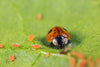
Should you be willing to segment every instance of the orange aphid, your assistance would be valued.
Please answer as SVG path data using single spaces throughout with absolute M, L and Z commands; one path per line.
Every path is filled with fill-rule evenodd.
M 94 62 L 92 61 L 88 61 L 88 66 L 90 67 L 94 67 Z
M 32 47 L 35 49 L 39 49 L 41 47 L 38 45 L 33 45 Z
M 33 35 L 29 35 L 28 39 L 29 41 L 33 41 L 34 37 Z
M 3 48 L 3 45 L 0 44 L 0 48 Z
M 46 57 L 49 57 L 50 55 L 49 51 L 46 55 Z
M 100 58 L 98 58 L 95 60 L 96 62 L 97 67 L 100 67 Z
M 70 65 L 71 67 L 75 67 L 76 61 L 74 57 L 71 57 L 70 60 Z
M 100 63 L 100 58 L 96 58 L 98 59 L 94 60 L 98 63 Z
M 18 48 L 20 46 L 17 44 L 13 44 L 13 47 Z
M 84 54 L 83 54 L 79 52 L 71 52 L 71 55 L 74 56 L 75 56 L 80 59 L 84 59 L 85 58 Z
M 38 14 L 37 17 L 38 20 L 41 20 L 42 19 L 42 15 L 40 14 Z
M 56 53 L 60 55 L 60 52 Z
M 86 60 L 82 60 L 80 63 L 79 67 L 86 67 L 87 61 Z
M 97 67 L 100 67 L 100 64 L 97 64 Z
M 14 55 L 12 55 L 10 56 L 8 61 L 13 61 L 15 59 Z

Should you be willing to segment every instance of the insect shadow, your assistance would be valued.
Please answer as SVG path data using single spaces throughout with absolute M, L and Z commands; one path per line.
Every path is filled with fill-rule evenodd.
M 46 40 L 46 36 L 39 38 L 36 39 L 39 41 L 45 46 L 50 48 L 55 49 L 55 47 L 51 47 L 50 44 L 51 43 Z
M 70 40 L 70 44 L 71 42 L 73 46 L 75 46 L 79 45 L 82 41 L 82 40 L 79 36 L 79 34 L 71 33 L 70 32 L 71 39 Z M 54 49 L 55 49 L 55 47 L 51 47 L 50 44 L 51 43 L 46 40 L 46 36 L 39 38 L 37 38 L 41 43 L 47 47 Z M 80 36 L 81 36 L 81 35 L 80 34 Z
M 71 38 L 70 39 L 70 44 L 71 42 L 73 46 L 77 46 L 78 45 L 82 42 L 82 38 L 80 38 L 81 34 L 79 35 L 80 34 L 70 33 Z

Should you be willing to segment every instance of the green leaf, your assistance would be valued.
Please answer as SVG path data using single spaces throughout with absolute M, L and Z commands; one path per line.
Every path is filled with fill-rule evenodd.
M 71 50 L 74 51 L 79 51 L 83 53 L 87 56 L 92 56 L 93 58 L 94 59 L 98 57 L 100 57 L 100 49 L 99 51 L 100 43 L 100 30 L 99 32 L 100 24 L 100 1 L 98 0 L 0 0 L 0 44 L 4 45 L 4 48 L 0 49 L 0 63 L 1 67 L 28 67 L 32 66 L 37 67 L 43 66 L 44 67 L 69 67 L 69 65 L 68 61 L 69 57 L 66 55 L 57 56 L 57 52 L 61 50 L 62 49 L 57 49 L 49 47 L 49 44 L 46 39 L 46 35 L 49 30 L 53 27 L 56 26 L 60 26 L 66 28 L 69 32 L 71 36 L 71 40 L 72 44 L 76 46 L 76 47 Z M 13 62 L 9 62 L 7 61 L 10 55 L 12 55 L 13 53 L 16 57 L 16 58 Z M 28 40 L 28 36 L 31 34 L 33 34 L 35 38 L 34 42 L 29 42 Z M 34 43 L 40 45 L 41 49 L 37 50 L 32 49 L 32 45 L 34 45 Z M 42 20 L 37 20 L 37 14 L 40 13 L 43 15 Z M 11 46 L 15 43 L 19 44 L 19 48 L 16 49 Z M 46 58 L 45 56 L 46 52 L 50 52 L 50 57 Z

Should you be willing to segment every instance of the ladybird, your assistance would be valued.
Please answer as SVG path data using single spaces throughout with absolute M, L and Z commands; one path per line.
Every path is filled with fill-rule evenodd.
M 51 28 L 47 34 L 46 38 L 48 42 L 51 42 L 50 45 L 58 48 L 64 48 L 66 44 L 67 46 L 70 40 L 70 35 L 68 31 L 64 28 L 63 27 L 55 26 L 57 27 L 53 27 L 52 30 Z

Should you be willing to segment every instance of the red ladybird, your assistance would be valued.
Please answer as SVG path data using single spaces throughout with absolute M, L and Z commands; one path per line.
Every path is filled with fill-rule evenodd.
M 70 36 L 68 32 L 65 28 L 61 27 L 57 27 L 59 26 L 55 27 L 54 27 L 48 31 L 50 32 L 47 33 L 47 37 L 46 38 L 48 42 L 52 42 L 51 43 L 50 45 L 58 48 L 64 48 L 67 43 L 68 45 L 70 38 Z

